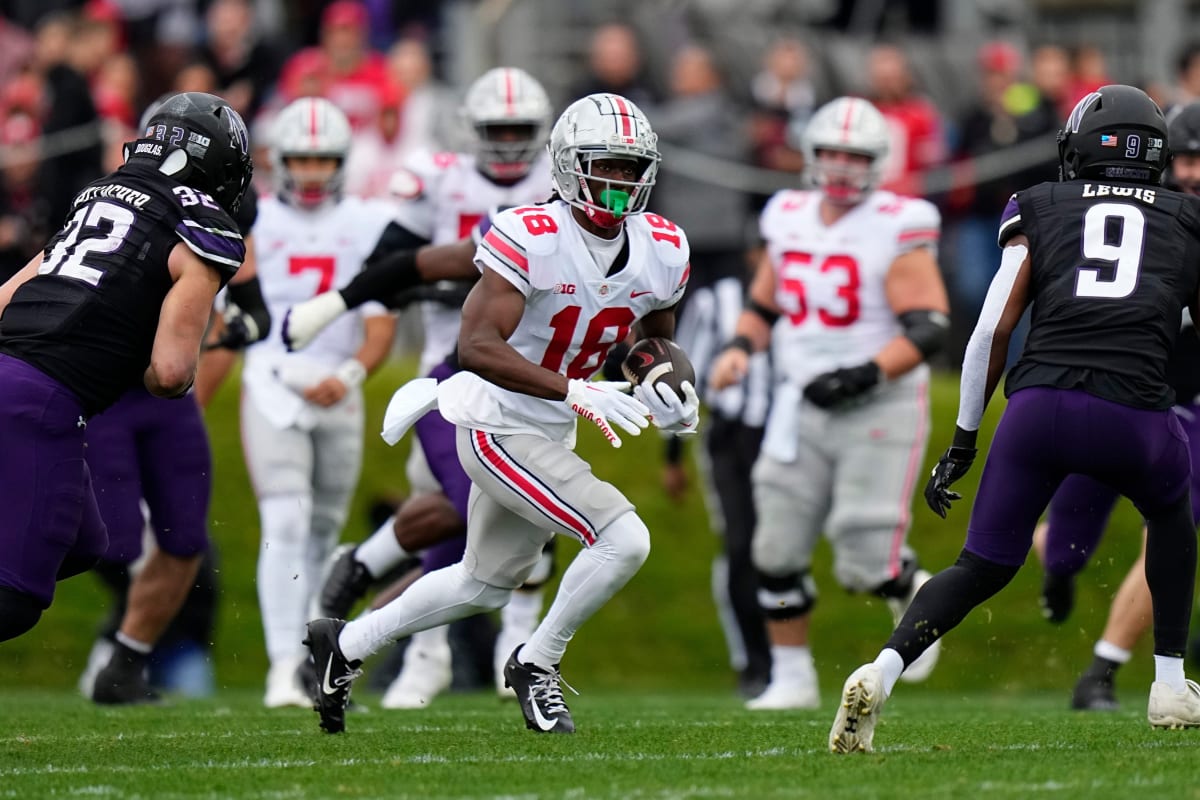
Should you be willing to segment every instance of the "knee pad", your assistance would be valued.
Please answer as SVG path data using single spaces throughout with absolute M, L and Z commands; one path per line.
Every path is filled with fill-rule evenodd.
M 912 590 L 913 580 L 919 568 L 919 562 L 914 558 L 902 560 L 900 572 L 897 576 L 877 586 L 872 592 L 876 596 L 886 599 L 906 599 Z
M 34 627 L 40 618 L 43 610 L 39 601 L 31 595 L 6 587 L 0 586 L 0 641 L 7 641 L 21 635 Z
M 605 548 L 611 557 L 625 561 L 628 567 L 635 571 L 646 561 L 650 551 L 650 531 L 634 511 L 627 511 L 600 531 L 592 548 Z
M 768 620 L 784 620 L 796 618 L 808 614 L 815 605 L 818 598 L 817 588 L 809 570 L 803 570 L 788 575 L 775 576 L 759 572 L 759 587 L 757 593 L 758 602 L 763 613 Z
M 507 604 L 511 596 L 512 590 L 507 588 L 495 586 L 484 582 L 476 578 L 461 562 L 444 569 L 453 571 L 459 581 L 459 591 L 455 592 L 455 596 L 462 598 L 472 606 L 485 611 L 500 609 Z

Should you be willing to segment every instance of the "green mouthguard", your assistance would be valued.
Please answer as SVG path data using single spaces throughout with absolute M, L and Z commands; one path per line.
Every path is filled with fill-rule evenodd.
M 623 216 L 629 204 L 630 194 L 621 190 L 609 189 L 605 189 L 600 194 L 600 199 L 605 208 L 617 216 Z

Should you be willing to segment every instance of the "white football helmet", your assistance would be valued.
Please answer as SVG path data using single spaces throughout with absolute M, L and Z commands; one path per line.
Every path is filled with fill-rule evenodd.
M 329 100 L 318 97 L 305 97 L 293 101 L 278 114 L 273 126 L 270 156 L 279 194 L 285 201 L 306 208 L 314 208 L 340 196 L 344 179 L 344 165 L 351 146 L 351 127 L 345 114 Z M 326 157 L 338 159 L 338 167 L 328 179 L 316 186 L 298 181 L 286 164 L 286 159 L 297 156 Z
M 604 227 L 614 227 L 626 216 L 644 212 L 658 171 L 660 156 L 657 147 L 657 138 L 643 112 L 629 100 L 619 95 L 602 93 L 590 95 L 574 102 L 564 111 L 552 129 L 549 146 L 552 176 L 559 196 L 567 203 L 584 211 L 593 222 Z M 639 177 L 633 181 L 606 180 L 608 187 L 599 194 L 616 193 L 609 199 L 593 197 L 589 183 L 592 160 L 625 158 L 637 160 L 640 166 Z
M 885 117 L 868 101 L 860 98 L 840 97 L 826 104 L 816 111 L 805 129 L 803 148 L 808 179 L 834 202 L 852 204 L 858 202 L 877 187 L 881 181 L 885 159 L 889 150 L 890 134 Z M 848 152 L 869 157 L 870 161 L 865 168 L 854 165 L 833 165 L 821 162 L 817 155 L 818 151 Z
M 541 84 L 525 71 L 517 68 L 500 67 L 488 71 L 469 87 L 460 113 L 472 133 L 477 165 L 482 173 L 497 181 L 514 182 L 525 177 L 545 142 L 552 114 L 550 102 Z

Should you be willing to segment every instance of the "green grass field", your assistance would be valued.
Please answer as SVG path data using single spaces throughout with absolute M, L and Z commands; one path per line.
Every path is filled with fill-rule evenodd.
M 267 712 L 257 706 L 258 695 L 241 691 L 170 708 L 100 709 L 59 694 L 0 695 L 5 725 L 0 740 L 0 797 L 239 798 L 657 798 L 904 798 L 908 797 L 1065 798 L 1196 797 L 1195 755 L 1200 733 L 1150 730 L 1140 709 L 1113 714 L 1080 715 L 1065 711 L 1058 696 L 899 692 L 891 702 L 877 732 L 877 753 L 834 757 L 824 748 L 833 709 L 799 713 L 751 713 L 730 698 L 703 694 L 586 692 L 572 703 L 581 730 L 574 736 L 543 736 L 524 731 L 516 707 L 484 695 L 452 696 L 421 712 L 375 712 L 351 715 L 345 736 L 318 734 L 315 714 L 299 710 Z
M 1075 613 L 1066 625 L 1054 628 L 1041 619 L 1036 600 L 1042 574 L 1034 563 L 947 638 L 941 664 L 926 685 L 901 687 L 878 734 L 879 755 L 837 759 L 823 753 L 840 682 L 855 666 L 873 657 L 890 631 L 891 619 L 882 601 L 847 595 L 831 579 L 828 548 L 821 547 L 814 571 L 822 593 L 811 631 L 825 709 L 801 714 L 750 714 L 740 708 L 710 593 L 710 563 L 720 543 L 710 531 L 698 491 L 677 507 L 660 492 L 661 441 L 646 434 L 613 451 L 596 432 L 581 425 L 580 452 L 634 501 L 653 532 L 654 551 L 644 569 L 575 637 L 563 673 L 583 694 L 571 701 L 582 732 L 554 740 L 525 733 L 516 710 L 483 696 L 449 696 L 424 713 L 378 712 L 351 718 L 349 736 L 319 735 L 314 715 L 303 711 L 264 712 L 258 704 L 266 667 L 254 582 L 258 520 L 238 445 L 236 383 L 230 383 L 208 413 L 216 460 L 212 531 L 220 555 L 221 601 L 214 655 L 219 693 L 212 701 L 181 701 L 169 709 L 99 710 L 71 693 L 108 598 L 89 575 L 61 583 L 55 603 L 34 631 L 0 647 L 0 798 L 81 795 L 128 797 L 710 797 L 841 796 L 1127 797 L 1143 789 L 1197 797 L 1193 756 L 1200 734 L 1152 732 L 1144 722 L 1145 696 L 1152 674 L 1150 641 L 1143 642 L 1117 680 L 1127 712 L 1093 717 L 1066 712 L 1070 688 L 1090 657 L 1112 594 L 1138 551 L 1140 520 L 1123 501 L 1094 562 L 1081 576 Z M 366 503 L 378 494 L 403 492 L 404 447 L 389 450 L 376 435 L 386 399 L 408 373 L 398 365 L 370 382 L 367 460 L 346 537 L 366 536 Z M 917 501 L 910 540 L 932 570 L 949 565 L 960 550 L 979 466 L 960 485 L 965 497 L 943 522 Z M 949 442 L 957 401 L 957 379 L 940 375 L 932 393 L 934 423 L 925 470 Z M 997 401 L 985 421 L 985 439 L 1002 411 Z

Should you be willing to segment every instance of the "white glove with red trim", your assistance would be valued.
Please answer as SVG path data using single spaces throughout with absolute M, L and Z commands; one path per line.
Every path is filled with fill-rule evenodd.
M 614 431 L 610 421 L 632 435 L 637 435 L 650 424 L 648 418 L 650 410 L 639 400 L 629 395 L 630 383 L 601 381 L 590 382 L 579 379 L 573 379 L 568 382 L 568 389 L 565 401 L 574 412 L 597 426 L 613 447 L 619 448 L 622 443 Z
M 699 401 L 696 391 L 690 382 L 684 381 L 679 385 L 686 398 L 682 400 L 670 386 L 663 382 L 654 383 L 650 388 L 640 385 L 634 388 L 633 393 L 650 411 L 650 418 L 656 427 L 664 432 L 679 435 L 692 435 L 698 433 L 699 409 Z

